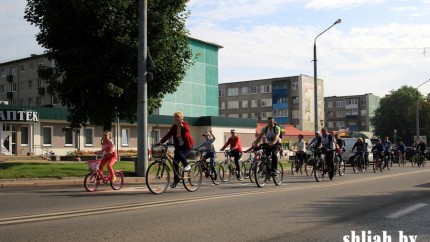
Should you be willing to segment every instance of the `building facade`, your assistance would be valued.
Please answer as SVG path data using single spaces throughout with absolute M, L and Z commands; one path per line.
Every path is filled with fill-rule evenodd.
M 33 55 L 26 58 L 0 63 L 0 140 L 1 148 L 0 155 L 21 155 L 32 154 L 39 155 L 52 151 L 61 156 L 77 150 L 99 150 L 101 137 L 103 132 L 102 127 L 89 124 L 79 130 L 71 129 L 67 121 L 68 111 L 55 99 L 46 83 L 38 77 L 37 70 L 40 65 L 55 67 L 55 62 L 48 60 L 45 55 Z M 221 147 L 230 135 L 230 129 L 235 128 L 237 132 L 245 142 L 250 144 L 254 138 L 256 124 L 256 120 L 246 119 L 218 118 L 218 50 L 222 47 L 212 43 L 190 38 L 189 43 L 193 53 L 196 57 L 194 65 L 190 67 L 183 81 L 174 94 L 168 95 L 162 101 L 163 105 L 157 112 L 148 119 L 148 143 L 158 142 L 163 135 L 168 131 L 173 122 L 172 114 L 177 111 L 183 111 L 186 120 L 192 125 L 191 130 L 197 144 L 203 140 L 202 133 L 212 129 L 217 138 L 215 146 Z M 137 124 L 132 124 L 122 121 L 118 121 L 112 125 L 113 138 L 118 150 L 137 150 Z
M 266 121 L 267 117 L 274 117 L 276 122 L 280 124 L 290 124 L 303 131 L 313 131 L 315 126 L 314 119 L 315 114 L 314 95 L 314 78 L 304 75 L 267 79 L 219 84 L 219 98 L 220 116 L 224 117 L 247 118 L 255 119 L 260 123 Z M 318 93 L 318 107 L 319 117 L 323 118 L 324 110 L 324 95 L 323 80 L 319 79 L 317 87 Z
M 324 97 L 325 107 L 325 121 L 324 125 L 330 130 L 371 132 L 373 128 L 370 124 L 370 118 L 374 116 L 374 112 L 379 105 L 380 97 L 376 96 L 371 93 L 361 95 Z

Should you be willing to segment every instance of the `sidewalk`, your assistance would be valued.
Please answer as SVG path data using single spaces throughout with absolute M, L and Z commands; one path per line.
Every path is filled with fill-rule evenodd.
M 8 188 L 29 187 L 55 186 L 69 185 L 76 186 L 83 186 L 84 177 L 65 177 L 60 179 L 54 178 L 30 178 L 8 179 L 0 179 L 0 188 Z M 124 177 L 124 184 L 145 184 L 145 177 Z

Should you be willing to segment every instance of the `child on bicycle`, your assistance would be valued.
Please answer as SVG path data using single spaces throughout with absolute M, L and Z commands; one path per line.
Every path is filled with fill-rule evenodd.
M 111 133 L 110 131 L 105 131 L 101 140 L 101 142 L 102 150 L 97 152 L 98 155 L 103 155 L 99 166 L 99 171 L 102 175 L 104 173 L 103 168 L 106 163 L 107 165 L 108 171 L 112 182 L 116 181 L 116 177 L 113 168 L 113 166 L 117 160 L 117 152 L 115 148 L 115 146 L 112 140 Z
M 234 157 L 234 161 L 236 166 L 236 175 L 238 179 L 240 178 L 240 174 L 241 174 L 239 161 L 242 155 L 242 147 L 241 145 L 239 136 L 236 134 L 236 130 L 234 129 L 233 129 L 229 132 L 231 132 L 231 136 L 220 150 L 220 151 L 224 151 L 225 148 L 229 145 L 230 145 L 230 156 L 233 157 Z
M 206 151 L 206 153 L 203 157 L 206 161 L 209 157 L 210 159 L 210 165 L 212 170 L 214 174 L 214 180 L 217 180 L 217 176 L 218 176 L 215 166 L 215 161 L 216 153 L 215 148 L 213 143 L 215 140 L 216 139 L 212 132 L 212 130 L 208 131 L 210 132 L 206 132 L 202 135 L 205 137 L 205 141 L 201 144 L 194 148 L 200 151 Z
M 296 156 L 300 163 L 299 162 L 299 166 L 296 166 L 296 172 L 297 172 L 306 160 L 306 145 L 304 139 L 303 141 L 304 136 L 301 134 L 298 135 L 298 140 L 291 145 L 291 147 L 296 147 Z

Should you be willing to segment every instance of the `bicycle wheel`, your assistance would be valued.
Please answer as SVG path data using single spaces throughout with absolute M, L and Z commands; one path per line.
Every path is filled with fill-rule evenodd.
M 249 170 L 249 178 L 252 183 L 255 183 L 255 167 L 257 163 L 258 162 L 253 162 L 251 165 L 250 169 Z
M 283 166 L 281 162 L 278 162 L 277 167 L 276 174 L 273 178 L 273 182 L 274 180 L 275 185 L 280 186 L 282 184 L 284 172 L 283 171 Z
M 313 172 L 313 169 L 315 160 L 312 158 L 310 158 L 306 163 L 305 168 L 305 172 L 307 176 L 311 176 Z
M 165 163 L 161 160 L 157 160 L 152 163 L 149 166 L 146 173 L 146 183 L 149 190 L 154 194 L 160 194 L 164 193 L 167 189 L 170 181 L 170 172 L 168 167 L 166 163 Z
M 317 182 L 319 182 L 323 181 L 324 175 L 324 166 L 322 161 L 319 162 L 314 165 L 313 173 L 314 171 L 314 176 Z
M 216 185 L 219 185 L 223 179 L 224 177 L 224 170 L 223 166 L 222 166 L 219 164 L 215 164 L 215 168 L 217 172 L 217 178 L 216 180 L 212 171 L 211 174 L 211 178 L 212 182 Z
M 343 161 L 338 161 L 338 167 L 337 165 L 338 169 L 338 172 L 339 176 L 343 176 L 345 173 L 345 165 Z
M 200 186 L 202 182 L 202 171 L 201 166 L 196 163 L 196 162 L 191 161 L 187 163 L 192 167 L 189 171 L 185 172 L 183 172 L 183 184 L 186 190 L 190 191 L 188 192 L 192 192 L 197 191 Z
M 118 190 L 122 188 L 124 183 L 124 176 L 122 172 L 115 171 L 115 173 L 116 181 L 112 182 L 111 180 L 110 185 L 113 190 Z
M 296 173 L 297 165 L 297 159 L 295 156 L 294 161 L 291 162 L 291 175 L 294 175 Z
M 255 179 L 257 186 L 261 188 L 265 186 L 267 181 L 267 176 L 268 170 L 267 172 L 266 162 L 268 161 L 260 161 L 255 165 L 255 169 L 254 173 Z
M 96 190 L 99 184 L 99 180 L 97 178 L 97 172 L 92 172 L 88 174 L 87 174 L 84 179 L 84 186 L 87 191 L 92 192 Z
M 225 174 L 224 173 L 224 177 L 222 181 L 224 182 L 228 182 L 229 181 L 231 176 L 232 176 L 231 171 L 231 166 L 230 166 L 228 161 L 224 161 L 221 165 L 223 166 Z
M 249 177 L 249 169 L 248 171 L 246 163 L 249 163 L 246 161 L 244 162 L 242 162 L 241 165 L 241 171 L 243 175 L 244 180 L 245 179 L 248 179 Z
M 353 169 L 353 172 L 356 173 L 358 172 L 358 168 L 357 165 L 358 161 L 357 156 L 352 157 L 350 159 L 350 163 Z

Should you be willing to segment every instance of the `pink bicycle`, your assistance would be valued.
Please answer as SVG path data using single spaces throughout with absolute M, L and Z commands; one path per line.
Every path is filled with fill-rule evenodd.
M 118 190 L 122 188 L 123 186 L 124 180 L 124 176 L 121 170 L 115 170 L 114 173 L 116 177 L 116 181 L 111 181 L 111 178 L 109 174 L 106 176 L 100 172 L 99 171 L 99 167 L 101 160 L 101 159 L 96 156 L 96 160 L 88 160 L 87 162 L 90 173 L 87 174 L 84 179 L 84 186 L 87 191 L 92 192 L 96 190 L 100 183 L 102 183 L 106 184 L 109 182 L 112 189 L 114 190 Z

